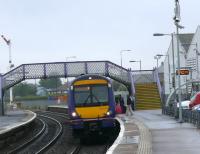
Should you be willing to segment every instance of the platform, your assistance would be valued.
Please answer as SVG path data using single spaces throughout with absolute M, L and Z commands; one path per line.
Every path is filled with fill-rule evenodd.
M 148 128 L 142 123 L 133 117 L 135 116 L 127 116 L 124 114 L 120 114 L 122 115 L 117 115 L 116 119 L 120 122 L 120 126 L 121 128 L 120 133 L 118 137 L 111 147 L 108 150 L 106 154 L 151 154 L 152 150 L 151 138 L 151 134 Z
M 66 105 L 49 105 L 48 108 L 63 108 L 68 109 L 68 106 Z
M 188 153 L 195 154 L 199 154 L 200 152 L 199 148 L 200 142 L 200 129 L 197 129 L 193 124 L 187 123 L 180 123 L 176 121 L 173 117 L 165 116 L 167 115 L 162 115 L 161 110 L 145 110 L 141 111 L 135 111 L 134 116 L 130 117 L 123 115 L 118 115 L 119 120 L 121 124 L 121 131 L 116 141 L 110 148 L 107 153 L 108 154 L 140 154 L 190 154 Z
M 26 110 L 24 111 L 20 110 L 17 110 L 13 111 L 8 111 L 5 116 L 0 116 L 0 135 L 2 135 L 8 132 L 18 128 L 27 124 L 31 122 L 36 118 L 36 114 L 33 112 Z
M 200 130 L 196 128 L 193 124 L 185 123 L 179 123 L 172 117 L 166 116 L 161 114 L 161 110 L 151 110 L 147 111 L 138 111 L 134 112 L 134 118 L 138 119 L 140 121 L 147 126 L 151 133 L 152 139 L 152 153 L 155 154 L 199 154 L 200 152 L 199 146 L 200 144 Z
M 167 115 L 162 115 L 161 110 L 145 110 L 141 111 L 135 111 L 133 116 L 127 116 L 123 114 L 117 115 L 116 119 L 120 122 L 121 131 L 118 137 L 114 143 L 107 152 L 107 154 L 139 154 L 186 154 L 190 153 L 195 154 L 199 154 L 200 152 L 199 148 L 200 142 L 200 130 L 193 125 L 188 123 L 178 123 L 173 117 L 165 116 Z
M 68 114 L 68 106 L 66 105 L 51 105 L 47 107 L 47 109 L 48 111 L 57 112 Z

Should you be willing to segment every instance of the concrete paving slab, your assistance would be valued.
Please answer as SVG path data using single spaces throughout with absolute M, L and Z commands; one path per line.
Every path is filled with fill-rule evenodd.
M 14 111 L 8 111 L 5 116 L 0 116 L 0 135 L 1 135 L 10 131 L 14 129 L 24 125 L 31 122 L 32 121 L 36 118 L 36 114 L 34 112 L 26 110 L 24 111 L 20 110 L 16 110 Z
M 112 154 L 110 153 L 117 154 L 136 154 L 138 150 L 138 146 L 140 138 L 140 134 L 138 126 L 134 124 L 133 116 L 128 116 L 121 114 L 122 115 L 117 115 L 117 118 L 116 118 L 120 123 L 120 125 L 121 129 L 118 137 L 112 146 L 108 149 L 107 154 Z
M 195 127 L 194 125 L 187 123 L 178 123 L 174 118 L 167 116 L 161 114 L 161 110 L 150 110 L 148 111 L 136 111 L 135 113 L 135 117 L 145 124 L 148 127 L 151 132 L 152 136 L 152 153 L 155 154 L 199 154 L 200 152 L 199 146 L 200 144 L 200 130 Z

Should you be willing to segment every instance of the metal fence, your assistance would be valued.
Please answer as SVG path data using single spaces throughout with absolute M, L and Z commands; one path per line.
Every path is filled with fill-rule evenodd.
M 198 128 L 200 128 L 200 112 L 198 111 L 186 110 L 182 110 L 182 117 L 184 122 L 192 123 L 193 124 Z M 179 112 L 178 107 L 176 110 L 174 107 L 170 106 L 166 107 L 166 106 L 162 108 L 162 112 L 164 115 L 168 115 L 176 118 L 177 120 L 179 117 Z

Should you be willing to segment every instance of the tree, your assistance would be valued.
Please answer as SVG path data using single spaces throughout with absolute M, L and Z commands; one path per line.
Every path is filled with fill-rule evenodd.
M 59 87 L 63 84 L 62 83 L 60 78 L 51 78 L 49 79 L 41 79 L 39 82 L 40 86 L 41 86 L 47 89 L 54 89 Z
M 36 90 L 37 92 L 35 85 L 34 84 L 30 84 L 25 82 L 23 83 L 21 83 L 15 86 L 14 85 L 13 92 L 14 96 L 22 96 L 20 97 L 27 96 L 35 96 L 36 94 Z

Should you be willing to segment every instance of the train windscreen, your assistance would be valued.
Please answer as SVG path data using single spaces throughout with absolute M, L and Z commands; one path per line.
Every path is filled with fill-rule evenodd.
M 104 105 L 108 104 L 108 86 L 106 85 L 85 85 L 83 86 L 76 86 L 75 85 L 74 90 L 75 106 L 97 106 Z

